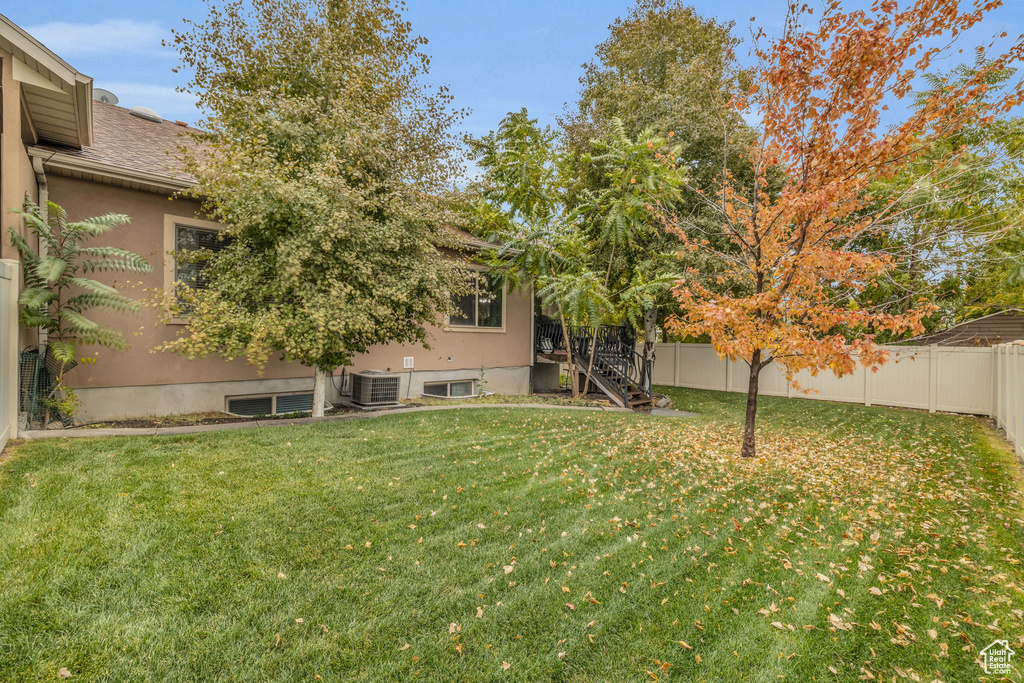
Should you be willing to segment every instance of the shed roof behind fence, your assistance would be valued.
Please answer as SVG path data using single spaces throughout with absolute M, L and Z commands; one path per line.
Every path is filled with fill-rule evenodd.
M 960 346 L 986 347 L 1024 339 L 1024 309 L 1009 309 L 1008 310 L 963 322 L 938 332 L 915 338 L 913 342 L 921 345 Z

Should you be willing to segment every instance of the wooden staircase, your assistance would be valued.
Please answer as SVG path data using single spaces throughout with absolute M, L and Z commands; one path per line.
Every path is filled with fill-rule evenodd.
M 577 372 L 581 387 L 589 374 L 590 384 L 600 390 L 616 405 L 633 410 L 650 410 L 653 406 L 651 373 L 653 363 L 644 361 L 636 349 L 635 335 L 629 326 L 600 326 L 596 327 L 569 327 L 569 344 L 572 350 L 573 360 L 571 371 Z M 569 359 L 560 322 L 542 318 L 537 325 L 535 337 L 538 356 L 557 362 L 565 362 Z M 591 365 L 591 352 L 593 348 L 593 361 Z

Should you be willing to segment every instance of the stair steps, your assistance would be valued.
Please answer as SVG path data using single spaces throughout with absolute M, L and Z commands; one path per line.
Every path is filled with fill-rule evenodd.
M 573 371 L 577 372 L 585 383 L 588 375 L 590 384 L 605 394 L 615 405 L 633 410 L 650 410 L 653 406 L 653 399 L 650 390 L 650 362 L 645 364 L 635 349 L 635 333 L 629 325 L 615 326 L 570 326 L 566 328 L 561 322 L 544 318 L 535 325 L 535 350 L 538 358 L 558 362 L 566 360 L 571 346 Z

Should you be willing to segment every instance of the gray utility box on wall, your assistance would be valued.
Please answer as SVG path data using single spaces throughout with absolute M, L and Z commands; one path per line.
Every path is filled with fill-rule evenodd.
M 357 404 L 367 406 L 398 404 L 400 392 L 400 376 L 396 374 L 378 370 L 369 370 L 352 374 L 352 401 Z

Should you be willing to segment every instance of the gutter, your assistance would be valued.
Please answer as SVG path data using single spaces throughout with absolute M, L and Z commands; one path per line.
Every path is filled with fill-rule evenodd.
M 99 176 L 109 180 L 124 182 L 133 182 L 151 186 L 172 193 L 188 190 L 196 185 L 195 180 L 188 180 L 88 159 L 75 154 L 63 153 L 36 147 L 28 147 L 27 151 L 34 164 L 38 160 L 50 167 Z

